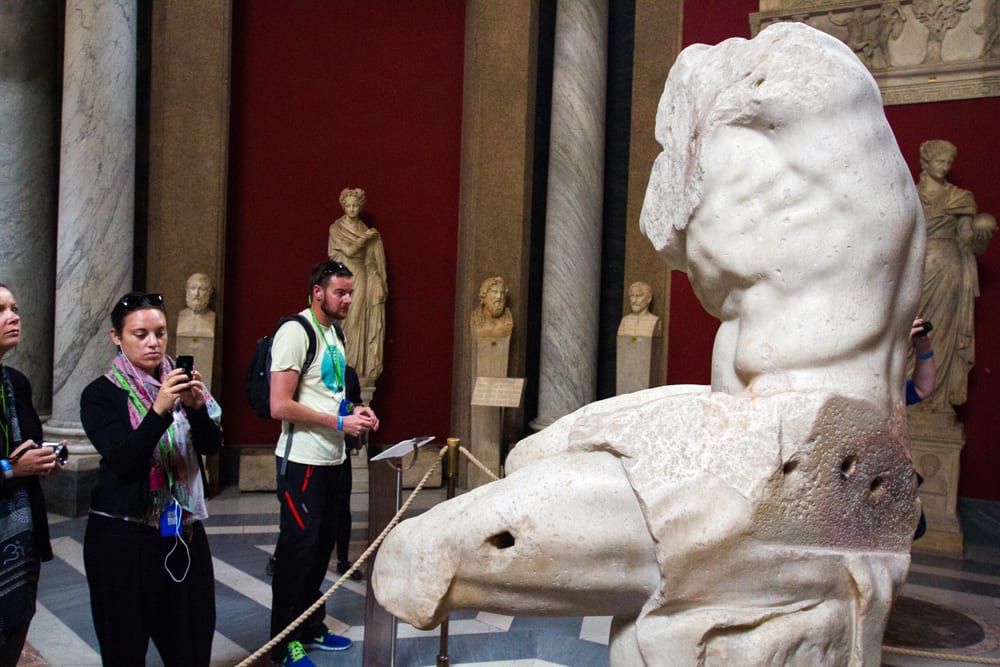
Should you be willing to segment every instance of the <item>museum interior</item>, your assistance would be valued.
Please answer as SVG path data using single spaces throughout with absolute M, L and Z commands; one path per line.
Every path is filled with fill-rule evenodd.
M 330 2 L 69 0 L 46 3 L 4 3 L 0 11 L 0 96 L 3 166 L 0 182 L 0 280 L 18 297 L 24 340 L 3 361 L 29 378 L 48 441 L 69 441 L 66 469 L 44 482 L 55 559 L 42 565 L 37 608 L 20 665 L 100 665 L 83 564 L 83 536 L 100 458 L 80 425 L 80 392 L 109 366 L 108 312 L 131 289 L 164 295 L 172 355 L 190 354 L 222 409 L 223 451 L 206 462 L 218 615 L 211 664 L 238 665 L 269 640 L 270 581 L 264 566 L 279 534 L 273 454 L 281 423 L 256 416 L 244 397 L 247 366 L 259 339 L 308 303 L 310 269 L 329 258 L 356 268 L 354 304 L 346 322 L 348 362 L 358 370 L 365 402 L 379 414 L 380 426 L 353 455 L 351 559 L 359 560 L 415 486 L 411 517 L 444 502 L 452 482 L 459 496 L 489 489 L 522 439 L 570 428 L 564 418 L 598 400 L 631 411 L 630 393 L 689 384 L 756 397 L 755 384 L 737 372 L 726 380 L 724 326 L 744 304 L 715 300 L 691 233 L 681 262 L 648 223 L 653 193 L 681 205 L 688 192 L 653 183 L 682 103 L 663 94 L 668 74 L 684 48 L 752 38 L 778 24 L 802 23 L 837 39 L 882 94 L 876 122 L 891 130 L 891 152 L 922 212 L 917 247 L 927 254 L 921 287 L 875 271 L 857 291 L 829 277 L 825 288 L 844 309 L 775 308 L 763 331 L 776 349 L 787 339 L 811 354 L 877 344 L 856 326 L 872 303 L 880 313 L 913 296 L 891 345 L 907 344 L 879 384 L 914 372 L 907 317 L 931 319 L 937 378 L 933 394 L 892 418 L 906 424 L 927 529 L 902 566 L 881 643 L 883 665 L 1000 664 L 1000 383 L 1000 344 L 1000 246 L 991 239 L 1000 209 L 1000 8 L 999 0 L 342 0 Z M 616 648 L 617 614 L 541 605 L 539 613 L 504 612 L 501 601 L 460 607 L 450 615 L 450 641 L 392 617 L 375 602 L 367 557 L 360 580 L 343 580 L 327 603 L 327 626 L 355 641 L 344 653 L 310 655 L 318 665 L 442 665 L 500 665 L 689 665 L 681 656 L 632 659 Z M 851 100 L 805 80 L 787 92 L 837 109 L 837 123 L 815 123 L 799 168 L 843 185 L 836 195 L 866 207 L 875 185 L 864 178 L 883 157 L 864 151 L 824 161 L 856 123 Z M 829 233 L 804 232 L 802 265 L 836 264 L 829 276 L 854 273 L 852 261 L 891 244 L 893 221 L 873 218 L 847 238 L 830 215 Z M 405 440 L 428 437 L 430 443 L 406 455 L 404 472 L 367 458 Z M 722 166 L 753 181 L 767 166 L 736 154 Z M 707 255 L 738 260 L 744 229 Z M 602 563 L 608 581 L 628 580 L 634 564 Z M 437 456 L 450 437 L 467 450 L 452 466 Z M 752 252 L 776 252 L 785 245 L 761 233 Z M 935 183 L 957 194 L 954 206 L 933 198 Z M 777 69 L 795 71 L 799 52 L 782 53 Z M 850 664 L 874 664 L 869 636 L 863 658 L 851 652 Z M 717 272 L 733 282 L 738 270 L 726 265 Z M 734 58 L 720 68 L 731 73 L 745 65 Z M 146 664 L 163 664 L 151 645 Z M 692 153 L 704 127 L 690 131 Z M 694 68 L 690 86 L 707 85 Z

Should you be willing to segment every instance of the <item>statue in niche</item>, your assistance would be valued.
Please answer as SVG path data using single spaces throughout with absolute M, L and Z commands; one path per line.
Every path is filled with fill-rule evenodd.
M 987 4 L 983 24 L 973 29 L 976 34 L 984 35 L 984 43 L 980 58 L 1000 58 L 1000 0 L 987 0 Z
M 371 580 L 375 597 L 392 614 L 426 630 L 455 609 L 538 616 L 610 615 L 609 662 L 613 667 L 777 664 L 878 665 L 890 605 L 906 577 L 913 532 L 919 517 L 903 411 L 907 339 L 919 299 L 924 244 L 917 192 L 886 120 L 878 87 L 851 50 L 833 37 L 801 24 L 775 24 L 753 38 L 685 48 L 673 65 L 657 110 L 656 137 L 663 147 L 652 168 L 639 226 L 669 267 L 686 271 L 702 306 L 722 321 L 713 348 L 711 386 L 663 386 L 591 403 L 516 444 L 506 461 L 507 476 L 401 522 L 381 545 Z M 852 164 L 852 170 L 827 168 L 829 164 Z
M 206 274 L 200 273 L 194 273 L 187 279 L 185 287 L 185 298 L 187 307 L 178 313 L 177 335 L 193 337 L 214 337 L 215 329 L 215 312 L 208 309 L 209 302 L 213 293 L 213 289 L 210 278 Z
M 984 253 L 996 227 L 995 220 L 987 214 L 979 215 L 972 193 L 950 183 L 947 178 L 957 153 L 956 147 L 947 140 L 929 140 L 920 145 L 921 172 L 917 187 L 926 222 L 927 245 L 921 302 L 918 312 L 923 319 L 932 321 L 935 328 L 934 343 L 937 381 L 935 393 L 913 408 L 922 411 L 951 412 L 952 406 L 964 404 L 967 397 L 967 376 L 974 362 L 974 300 L 979 294 L 976 255 Z
M 385 328 L 385 305 L 388 291 L 384 248 L 379 231 L 367 226 L 359 216 L 366 203 L 365 190 L 346 188 L 340 194 L 339 201 L 345 214 L 329 226 L 328 254 L 330 259 L 344 263 L 354 275 L 353 303 L 343 326 L 347 342 L 347 363 L 356 370 L 362 383 L 376 380 L 383 370 L 383 347 Z
M 497 338 L 508 337 L 512 334 L 513 323 L 511 311 L 506 305 L 508 294 L 508 290 L 502 277 L 494 276 L 486 279 L 482 282 L 479 291 L 480 307 L 473 312 L 470 318 L 470 323 L 473 335 L 478 338 Z
M 971 0 L 913 0 L 911 8 L 915 16 L 928 30 L 925 59 L 923 63 L 938 63 L 942 62 L 941 50 L 943 41 L 948 31 L 956 27 L 962 19 L 963 14 L 970 9 Z
M 630 307 L 632 312 L 622 318 L 617 334 L 619 336 L 656 337 L 661 335 L 661 318 L 648 311 L 652 300 L 652 289 L 650 285 L 644 282 L 636 281 L 629 287 L 628 296 Z

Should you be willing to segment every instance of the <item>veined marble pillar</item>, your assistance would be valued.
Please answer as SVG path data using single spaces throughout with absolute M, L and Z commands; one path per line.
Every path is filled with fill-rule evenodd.
M 136 60 L 136 0 L 66 0 L 61 162 L 58 219 L 53 396 L 53 418 L 46 426 L 47 438 L 71 440 L 71 461 L 87 470 L 96 465 L 94 450 L 87 441 L 79 420 L 79 398 L 86 385 L 106 370 L 114 351 L 107 332 L 110 327 L 108 315 L 116 298 L 132 288 L 135 137 Z M 79 492 L 89 492 L 81 478 Z M 70 478 L 65 473 L 52 479 Z
M 7 357 L 7 362 L 24 373 L 32 383 L 35 408 L 44 413 L 51 405 L 53 287 L 51 277 L 55 259 L 57 141 L 56 6 L 49 2 L 1 2 L 0 7 L 0 167 L 0 272 L 0 281 L 9 286 L 18 302 L 23 320 L 23 341 Z
M 541 345 L 538 416 L 531 425 L 539 429 L 595 399 L 601 251 L 608 15 L 607 0 L 560 0 L 557 4 L 543 280 Z

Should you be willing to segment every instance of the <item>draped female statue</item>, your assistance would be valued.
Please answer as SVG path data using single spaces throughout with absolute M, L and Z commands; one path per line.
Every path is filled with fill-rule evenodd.
M 330 259 L 344 263 L 354 275 L 354 287 L 353 302 L 343 326 L 347 341 L 346 351 L 347 363 L 356 370 L 362 383 L 375 380 L 383 371 L 383 347 L 385 324 L 385 305 L 387 294 L 386 265 L 383 245 L 379 231 L 367 226 L 359 217 L 366 202 L 365 190 L 358 188 L 346 188 L 341 192 L 339 200 L 345 215 L 337 219 L 329 228 L 328 254 Z
M 921 172 L 917 187 L 926 222 L 927 238 L 925 266 L 919 316 L 934 323 L 935 329 L 934 345 L 938 387 L 918 409 L 939 412 L 951 412 L 951 406 L 965 404 L 967 396 L 967 375 L 974 362 L 974 300 L 979 294 L 976 255 L 985 251 L 995 227 L 991 215 L 976 216 L 977 210 L 972 193 L 948 182 L 946 178 L 957 154 L 957 149 L 952 143 L 942 140 L 923 141 L 920 148 Z

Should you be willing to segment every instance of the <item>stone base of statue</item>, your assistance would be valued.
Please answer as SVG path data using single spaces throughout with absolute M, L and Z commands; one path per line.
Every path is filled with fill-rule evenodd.
M 472 405 L 470 416 L 470 444 L 469 449 L 476 458 L 498 477 L 500 473 L 502 438 L 502 407 L 496 406 Z M 473 366 L 473 382 L 474 388 L 478 378 L 497 377 L 506 377 L 509 357 L 509 349 L 510 337 L 475 338 L 476 347 Z M 472 489 L 493 481 L 491 477 L 474 465 L 467 465 L 467 487 Z
M 241 492 L 264 491 L 276 491 L 276 475 L 274 445 L 263 447 L 242 447 L 239 454 L 238 488 Z
M 367 406 L 370 406 L 376 390 L 376 381 L 374 378 L 366 377 L 359 377 L 362 402 Z
M 964 429 L 955 419 L 954 414 L 928 411 L 912 408 L 907 410 L 913 463 L 916 469 L 925 480 L 918 491 L 927 522 L 927 531 L 924 536 L 913 542 L 913 551 L 936 553 L 961 558 L 964 550 L 963 534 L 957 513 L 957 501 L 960 470 L 960 455 L 965 443 Z
M 90 443 L 80 424 L 73 422 L 47 421 L 43 424 L 45 442 L 69 441 L 69 457 L 63 469 L 42 482 L 48 512 L 69 517 L 77 517 L 85 515 L 89 510 L 92 490 L 97 481 L 100 456 Z
M 650 388 L 651 384 L 651 364 L 654 338 L 647 336 L 630 336 L 618 335 L 617 340 L 616 381 L 616 394 L 620 395 Z
M 214 391 L 212 383 L 214 359 L 214 337 L 202 336 L 191 336 L 177 334 L 176 339 L 176 355 L 188 354 L 194 356 L 194 367 L 202 376 L 203 382 L 210 392 Z

